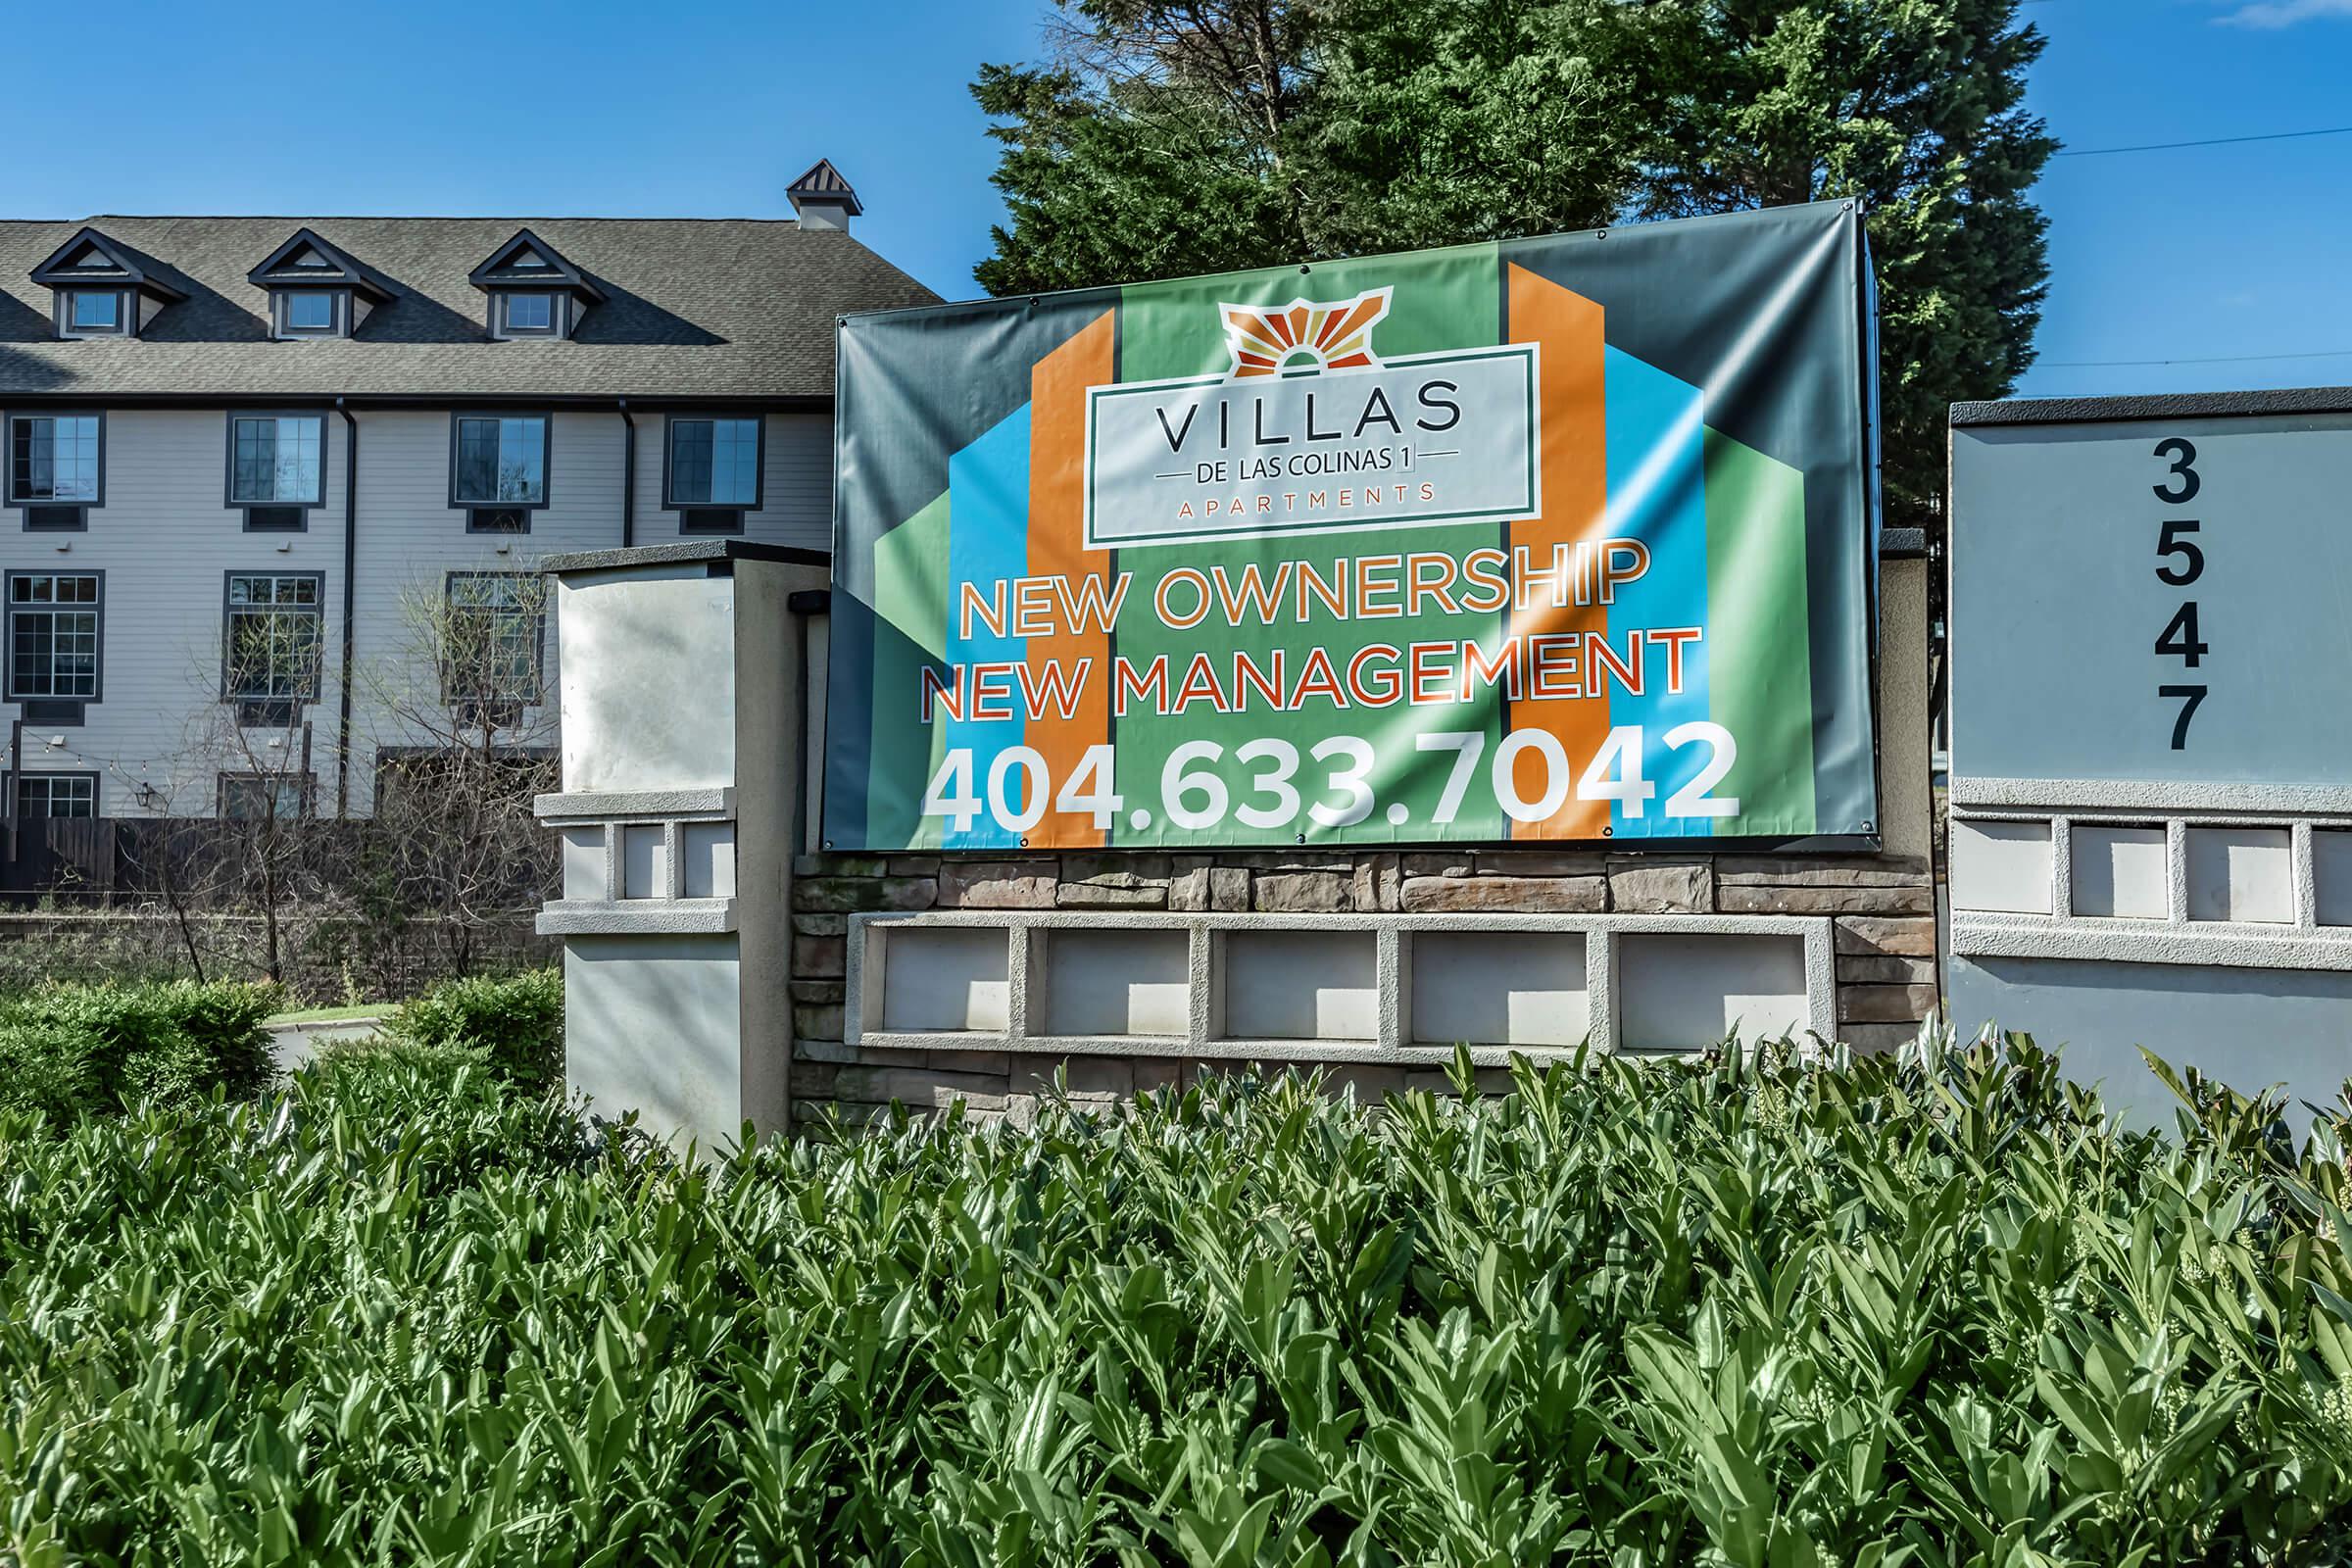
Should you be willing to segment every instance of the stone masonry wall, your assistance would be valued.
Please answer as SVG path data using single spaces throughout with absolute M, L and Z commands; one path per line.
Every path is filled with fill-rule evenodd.
M 1392 853 L 1259 853 L 1211 856 L 1101 853 L 1014 858 L 926 855 L 804 857 L 795 863 L 792 973 L 796 1044 L 792 1079 L 795 1121 L 808 1120 L 828 1102 L 853 1118 L 895 1101 L 940 1106 L 960 1096 L 976 1115 L 1020 1117 L 1063 1060 L 999 1052 L 860 1050 L 846 1045 L 844 1002 L 848 915 L 858 912 L 940 909 L 1050 909 L 1292 912 L 1739 913 L 1834 916 L 1839 1038 L 1859 1049 L 1886 1050 L 1907 1040 L 1937 1004 L 1934 892 L 1925 858 L 1889 856 L 1788 857 L 1498 850 Z M 1065 1063 L 1072 1097 L 1113 1098 L 1183 1080 L 1192 1066 L 1176 1058 L 1078 1057 Z M 1363 1092 L 1443 1084 L 1443 1072 L 1374 1064 L 1329 1069 Z

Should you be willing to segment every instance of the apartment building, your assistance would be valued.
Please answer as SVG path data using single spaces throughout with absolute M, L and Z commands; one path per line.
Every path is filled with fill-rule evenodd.
M 935 296 L 852 237 L 858 197 L 829 162 L 819 162 L 789 188 L 798 220 L 532 219 L 102 217 L 74 222 L 0 221 L 0 613 L 5 615 L 6 812 L 13 818 L 238 814 L 262 778 L 286 809 L 366 815 L 385 752 L 427 740 L 402 731 L 398 688 L 517 736 L 544 736 L 560 650 L 532 567 L 546 554 L 719 534 L 824 549 L 830 542 L 834 327 L 842 312 L 927 303 Z M 466 675 L 435 668 L 418 622 L 465 627 L 499 656 Z M 232 762 L 240 752 L 293 760 L 247 777 Z

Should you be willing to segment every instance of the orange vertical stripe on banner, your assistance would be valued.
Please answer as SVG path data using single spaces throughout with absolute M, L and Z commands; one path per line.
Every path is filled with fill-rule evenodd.
M 1066 689 L 1048 699 L 1047 711 L 1026 725 L 1025 741 L 1043 757 L 1051 789 L 1057 796 L 1090 747 L 1109 741 L 1109 637 L 1093 615 L 1079 629 L 1061 613 L 1061 603 L 1077 604 L 1086 579 L 1095 579 L 1104 605 L 1112 587 L 1112 553 L 1083 549 L 1084 440 L 1087 387 L 1112 381 L 1115 313 L 1105 312 L 1033 367 L 1028 570 L 1032 576 L 1067 578 L 1068 600 L 1056 599 L 1054 634 L 1027 639 L 1026 658 L 1030 680 L 1042 687 L 1056 661 Z M 1089 813 L 1064 813 L 1051 808 L 1027 836 L 1032 847 L 1094 847 L 1109 838 Z M 1068 700 L 1068 685 L 1078 689 L 1070 718 L 1062 717 L 1058 706 Z M 1079 663 L 1091 659 L 1092 670 L 1080 680 Z
M 1603 313 L 1599 305 L 1515 265 L 1507 267 L 1508 341 L 1540 344 L 1540 467 L 1543 517 L 1509 524 L 1515 584 L 1522 560 L 1547 569 L 1557 547 L 1599 542 L 1606 524 L 1606 471 Z M 1605 740 L 1608 728 L 1607 697 L 1518 699 L 1509 706 L 1510 728 L 1547 730 L 1560 740 L 1572 771 L 1580 775 Z M 1518 636 L 1607 630 L 1605 607 L 1576 605 L 1572 589 L 1557 608 L 1546 597 L 1510 614 L 1509 631 Z M 1578 801 L 1571 795 L 1561 810 L 1544 821 L 1513 822 L 1513 839 L 1599 839 L 1610 820 L 1608 802 Z M 1521 800 L 1536 801 L 1545 787 L 1541 755 L 1530 749 L 1519 756 L 1516 771 Z

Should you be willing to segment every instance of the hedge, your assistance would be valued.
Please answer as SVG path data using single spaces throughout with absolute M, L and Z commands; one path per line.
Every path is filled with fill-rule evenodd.
M 0 1111 L 41 1112 L 57 1128 L 81 1115 L 123 1112 L 146 1098 L 179 1105 L 215 1094 L 236 1101 L 258 1094 L 273 1080 L 276 1066 L 263 1022 L 285 1002 L 282 989 L 262 983 L 177 981 L 50 985 L 0 1000 Z M 502 978 L 471 978 L 443 983 L 392 1011 L 386 1033 L 424 1052 L 410 1060 L 477 1061 L 496 1075 L 535 1091 L 559 1085 L 563 1076 L 563 992 L 561 971 L 549 968 Z
M 543 1089 L 561 1083 L 564 1076 L 564 995 L 562 970 L 550 967 L 502 978 L 467 978 L 444 982 L 398 1007 L 386 1020 L 386 1031 L 396 1038 L 425 1048 L 469 1046 L 481 1049 L 492 1070 L 522 1086 Z
M 710 1169 L 595 1136 L 559 1102 L 494 1082 L 478 1050 L 390 1050 L 329 1062 L 271 1099 L 83 1121 L 62 1140 L 1 1115 L 0 1473 L 14 1478 L 0 1552 L 32 1563 L 207 1562 L 1122 1564 L 1979 1565 L 2338 1562 L 2352 1545 L 2352 1272 L 2338 1122 L 2303 1153 L 2278 1136 L 2278 1110 L 2190 1082 L 2177 1137 L 2120 1131 L 2029 1042 L 1812 1069 L 1786 1062 L 1521 1064 L 1505 1097 L 1408 1095 L 1367 1107 L 1292 1078 L 1211 1078 L 1107 1113 L 1049 1104 L 1030 1132 L 899 1117 L 858 1137 L 766 1148 Z
M 0 1111 L 38 1111 L 60 1125 L 80 1114 L 122 1110 L 144 1098 L 183 1103 L 216 1091 L 240 1100 L 265 1088 L 275 1070 L 263 1021 L 281 1004 L 281 991 L 267 984 L 176 982 L 51 986 L 0 1002 Z

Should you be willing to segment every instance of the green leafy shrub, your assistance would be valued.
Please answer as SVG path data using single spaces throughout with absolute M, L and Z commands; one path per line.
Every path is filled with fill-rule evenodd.
M 423 1047 L 470 1046 L 480 1048 L 490 1069 L 524 1087 L 543 1090 L 562 1082 L 564 1074 L 564 999 L 562 970 L 550 967 L 500 978 L 474 977 L 446 982 L 402 1004 L 385 1022 L 393 1037 Z
M 230 1099 L 245 1099 L 268 1085 L 275 1069 L 263 1020 L 280 1005 L 281 994 L 274 986 L 237 982 L 174 982 L 52 986 L 0 1003 L 0 1109 L 41 1110 L 56 1120 L 92 1111 L 116 1111 L 147 1097 L 180 1104 L 219 1090 Z
M 11 1018 L 0 1018 L 0 1113 L 30 1111 L 61 1125 L 86 1110 L 100 1109 L 96 1085 L 98 1043 L 85 1032 L 44 1028 Z
M 273 1099 L 82 1121 L 62 1139 L 1 1114 L 0 1554 L 21 1560 L 955 1565 L 1693 1565 L 1710 1568 L 2335 1563 L 2352 1551 L 2352 1246 L 2339 1122 L 2301 1152 L 2276 1138 L 2280 1109 L 2185 1075 L 2177 1136 L 2119 1131 L 2028 1042 L 1809 1069 L 1785 1062 L 1520 1064 L 1509 1095 L 1334 1101 L 1298 1078 L 1210 1078 L 1112 1113 L 1046 1104 L 1031 1130 L 892 1116 L 857 1137 L 761 1149 L 710 1169 L 596 1139 L 563 1102 L 495 1081 L 477 1049 L 399 1046 L 328 1059 Z

